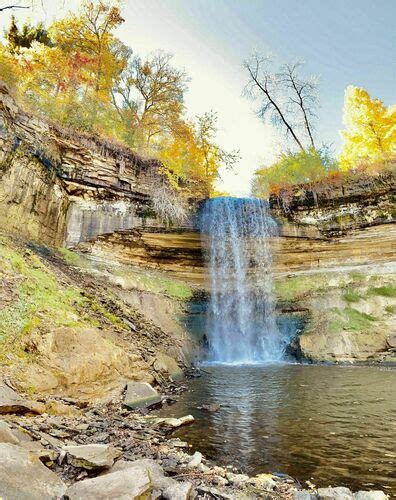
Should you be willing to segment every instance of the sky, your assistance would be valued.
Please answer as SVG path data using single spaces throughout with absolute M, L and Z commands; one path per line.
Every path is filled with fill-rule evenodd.
M 241 95 L 247 78 L 242 63 L 254 51 L 271 54 L 277 64 L 295 60 L 305 60 L 304 73 L 319 76 L 320 105 L 316 127 L 317 142 L 331 145 L 337 154 L 341 147 L 342 112 L 344 92 L 346 85 L 354 85 L 366 88 L 372 97 L 380 98 L 387 106 L 396 103 L 396 0 L 228 0 L 124 0 L 123 15 L 125 21 L 116 34 L 138 54 L 143 56 L 158 49 L 174 54 L 174 65 L 186 70 L 191 79 L 186 97 L 187 110 L 191 117 L 212 109 L 218 113 L 218 141 L 225 150 L 240 149 L 241 160 L 232 172 L 222 172 L 218 188 L 234 194 L 248 195 L 254 170 L 263 165 L 269 165 L 280 154 L 282 145 L 278 134 L 269 123 L 262 123 L 255 113 L 256 105 Z M 43 0 L 44 10 L 38 6 L 33 12 L 21 10 L 15 13 L 19 19 L 29 18 L 50 20 L 78 7 L 78 0 Z M 7 27 L 10 13 L 0 13 L 0 28 Z M 0 7 L 8 2 L 0 0 Z

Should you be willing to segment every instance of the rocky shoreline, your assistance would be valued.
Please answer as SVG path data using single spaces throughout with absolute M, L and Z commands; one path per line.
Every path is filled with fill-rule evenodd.
M 183 425 L 194 425 L 194 418 L 190 415 L 180 418 L 165 418 L 156 416 L 155 411 L 163 403 L 171 403 L 184 386 L 171 383 L 155 404 L 137 397 L 126 405 L 126 395 L 105 404 L 86 404 L 70 398 L 50 397 L 32 402 L 4 382 L 0 387 L 0 454 L 3 459 L 0 464 L 0 494 L 1 498 L 36 499 L 110 499 L 162 499 L 177 500 L 200 499 L 252 499 L 259 498 L 276 499 L 280 498 L 304 500 L 340 498 L 362 500 L 379 500 L 388 498 L 382 491 L 358 492 L 354 494 L 347 488 L 317 488 L 308 481 L 304 486 L 287 475 L 265 473 L 250 477 L 241 473 L 233 466 L 220 467 L 208 460 L 198 451 L 191 450 L 190 444 L 172 437 L 172 431 Z

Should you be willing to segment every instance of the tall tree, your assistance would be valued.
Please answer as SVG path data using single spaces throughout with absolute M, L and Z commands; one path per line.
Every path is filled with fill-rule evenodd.
M 95 1 L 85 0 L 79 13 L 71 15 L 54 23 L 50 30 L 51 37 L 56 45 L 60 46 L 64 53 L 72 55 L 78 53 L 89 59 L 92 78 L 92 88 L 99 98 L 109 101 L 113 78 L 123 67 L 124 61 L 116 58 L 117 54 L 113 51 L 115 40 L 113 30 L 124 22 L 116 1 L 112 0 L 99 0 Z
M 316 83 L 312 77 L 307 79 L 301 77 L 298 70 L 302 63 L 289 64 L 282 66 L 278 72 L 271 71 L 273 61 L 269 58 L 256 54 L 243 63 L 248 75 L 248 81 L 244 89 L 245 95 L 260 102 L 258 114 L 263 120 L 268 114 L 274 123 L 295 143 L 299 150 L 303 151 L 307 148 L 305 144 L 304 135 L 308 140 L 308 147 L 315 147 L 313 136 L 313 119 L 315 115 L 314 109 L 317 103 L 316 98 Z M 302 136 L 300 130 L 303 130 Z
M 188 78 L 185 72 L 175 68 L 172 64 L 172 55 L 160 52 L 152 55 L 145 59 L 136 56 L 130 59 L 128 64 L 119 76 L 112 90 L 113 103 L 129 131 L 133 130 L 135 137 L 146 148 L 150 147 L 159 134 L 173 133 L 181 126 L 181 117 L 184 110 L 184 93 L 186 89 Z
M 366 90 L 362 88 L 352 86 L 348 86 L 345 91 L 344 111 L 343 120 L 347 130 L 342 132 L 344 139 L 344 143 L 342 153 L 340 157 L 340 163 L 343 170 L 347 170 L 356 167 L 361 161 L 377 161 L 386 160 L 388 157 L 396 155 L 396 105 L 388 108 L 378 99 L 372 99 Z
M 207 189 L 206 195 L 210 196 L 213 184 L 219 175 L 220 166 L 231 170 L 240 157 L 238 150 L 228 151 L 223 149 L 216 143 L 215 139 L 217 132 L 217 114 L 212 111 L 205 113 L 197 118 L 197 125 L 195 134 L 197 146 L 202 155 L 204 163 L 205 180 Z

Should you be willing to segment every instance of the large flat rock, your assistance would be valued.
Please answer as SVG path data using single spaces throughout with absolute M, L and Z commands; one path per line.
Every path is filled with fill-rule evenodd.
M 77 467 L 85 468 L 89 470 L 93 469 L 110 468 L 114 463 L 115 459 L 121 455 L 121 452 L 112 445 L 102 444 L 90 444 L 88 445 L 64 446 L 63 450 L 67 452 L 68 456 L 68 462 Z
M 128 382 L 127 388 L 124 400 L 124 404 L 131 409 L 147 407 L 157 403 L 161 402 L 161 397 L 159 394 L 150 384 L 142 382 Z
M 0 498 L 11 500 L 51 500 L 62 497 L 66 490 L 66 485 L 60 480 L 56 474 L 43 465 L 37 457 L 29 452 L 14 444 L 6 443 L 0 443 Z
M 90 479 L 78 482 L 69 487 L 67 491 L 67 495 L 70 500 L 107 500 L 111 499 L 134 500 L 140 498 L 150 498 L 149 495 L 152 490 L 152 485 L 147 467 L 138 464 L 136 466 L 110 473 Z

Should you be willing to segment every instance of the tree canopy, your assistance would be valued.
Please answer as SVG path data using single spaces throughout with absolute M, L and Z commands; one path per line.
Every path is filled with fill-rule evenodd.
M 344 140 L 343 150 L 340 156 L 340 163 L 342 170 L 349 170 L 360 166 L 365 163 L 378 165 L 396 155 L 396 106 L 386 108 L 380 99 L 372 99 L 365 89 L 348 85 L 345 91 L 344 114 L 344 123 L 346 128 L 342 133 Z

